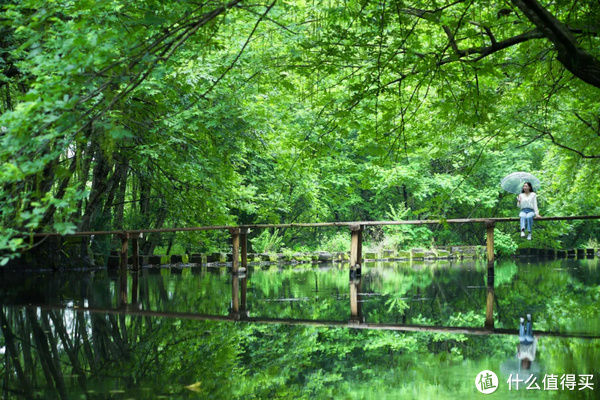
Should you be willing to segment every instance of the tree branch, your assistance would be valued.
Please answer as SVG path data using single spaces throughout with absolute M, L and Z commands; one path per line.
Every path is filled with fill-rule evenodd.
M 516 120 L 525 126 L 540 133 L 537 137 L 527 143 L 527 145 L 538 139 L 546 136 L 550 139 L 553 144 L 561 148 L 575 153 L 584 159 L 600 159 L 600 155 L 587 155 L 580 151 L 576 149 L 567 146 L 563 144 L 558 142 L 552 133 L 547 130 L 536 127 L 526 122 L 520 120 Z M 518 147 L 525 146 L 522 145 Z
M 600 89 L 600 61 L 584 49 L 580 47 L 572 33 L 566 25 L 561 22 L 535 0 L 511 0 L 513 4 L 517 6 L 545 37 L 551 41 L 557 52 L 559 61 L 574 75 L 585 82 Z
M 463 58 L 472 55 L 477 55 L 479 56 L 469 61 L 478 61 L 494 53 L 512 46 L 534 39 L 543 38 L 544 34 L 538 30 L 532 30 L 510 38 L 494 43 L 489 46 L 481 47 L 474 47 L 462 50 L 458 49 L 456 43 L 452 44 L 454 40 L 452 35 L 451 46 L 456 46 L 455 50 L 459 58 Z M 439 61 L 438 65 L 442 65 L 457 61 L 454 57 L 448 57 Z
M 574 115 L 583 123 L 595 133 L 599 136 L 600 136 L 600 122 L 598 127 L 594 127 L 592 123 L 586 120 L 581 116 L 579 114 L 577 111 L 574 111 Z
M 210 92 L 235 65 L 241 56 L 249 42 L 252 37 L 257 29 L 260 23 L 266 16 L 275 4 L 277 0 L 274 0 L 266 9 L 257 21 L 252 31 L 251 31 L 244 44 L 233 61 L 219 77 L 201 96 L 201 98 L 205 98 L 208 93 Z

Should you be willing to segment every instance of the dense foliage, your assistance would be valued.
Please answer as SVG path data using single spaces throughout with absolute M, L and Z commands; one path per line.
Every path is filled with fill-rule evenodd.
M 0 0 L 0 248 L 3 262 L 35 244 L 23 233 L 222 224 L 504 216 L 515 215 L 514 196 L 501 192 L 498 183 L 509 171 L 526 170 L 537 174 L 544 184 L 540 195 L 542 215 L 599 214 L 600 135 L 598 1 L 562 0 L 540 5 L 537 1 L 355 1 L 247 3 L 240 1 L 66 1 Z M 546 222 L 534 239 L 541 245 L 583 245 L 598 234 L 597 222 L 567 224 Z M 421 229 L 387 232 L 417 244 L 481 242 L 482 227 L 463 226 L 431 232 Z M 190 236 L 150 236 L 142 247 L 147 253 L 166 240 L 201 250 L 225 245 L 224 236 L 201 234 Z M 312 246 L 335 239 L 335 232 L 286 231 L 277 232 L 286 247 Z M 515 226 L 501 226 L 506 249 L 514 249 L 517 239 Z M 373 239 L 381 238 L 381 232 L 371 232 Z

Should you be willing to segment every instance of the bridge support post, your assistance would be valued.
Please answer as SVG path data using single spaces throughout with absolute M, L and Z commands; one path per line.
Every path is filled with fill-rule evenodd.
M 231 306 L 230 310 L 229 317 L 235 320 L 240 320 L 245 319 L 248 315 L 246 300 L 247 285 L 246 276 L 243 274 L 232 274 L 232 289 Z
M 232 276 L 232 293 L 231 312 L 234 316 L 235 315 L 239 314 L 239 276 L 235 274 L 233 275 Z
M 230 232 L 232 236 L 232 273 L 237 275 L 240 271 L 240 250 L 239 252 L 240 246 L 240 232 L 241 232 L 239 228 L 230 228 Z
M 494 318 L 493 313 L 494 295 L 495 297 L 494 290 L 494 270 L 493 266 L 487 269 L 488 273 L 487 280 L 487 288 L 486 309 L 486 313 L 485 328 L 490 329 L 494 329 Z
M 494 235 L 495 221 L 486 221 L 486 250 L 487 252 L 488 268 L 491 262 L 493 267 L 494 257 Z
M 485 328 L 492 329 L 494 328 L 493 306 L 494 300 L 494 262 L 495 258 L 494 251 L 494 235 L 495 221 L 486 221 L 486 242 L 487 264 L 487 270 L 488 274 L 487 279 L 486 312 Z
M 129 235 L 125 232 L 120 235 L 121 240 L 120 257 L 120 263 L 119 276 L 120 280 L 119 295 L 119 301 L 122 306 L 125 306 L 127 303 L 127 294 L 128 290 L 127 285 L 127 273 L 128 251 L 128 243 Z
M 137 271 L 140 267 L 139 256 L 139 244 L 138 239 L 142 237 L 143 234 L 139 233 L 132 236 L 132 240 L 133 266 L 133 270 Z
M 361 274 L 362 254 L 362 236 L 363 226 L 359 225 L 350 225 L 351 235 L 351 240 L 350 263 L 350 279 L 354 279 Z
M 126 232 L 121 234 L 120 235 L 121 240 L 120 257 L 120 267 L 123 271 L 123 269 L 127 270 L 128 256 L 128 242 L 129 236 Z
M 240 312 L 246 314 L 247 312 L 247 279 L 245 275 L 242 275 L 240 282 Z
M 138 301 L 139 293 L 139 276 L 140 272 L 139 269 L 132 271 L 132 293 L 131 298 L 132 298 L 131 302 L 133 305 L 137 305 Z
M 240 231 L 240 238 L 241 260 L 241 265 L 242 271 L 246 271 L 247 269 L 248 260 L 247 255 L 247 241 L 248 229 L 246 228 L 241 228 Z

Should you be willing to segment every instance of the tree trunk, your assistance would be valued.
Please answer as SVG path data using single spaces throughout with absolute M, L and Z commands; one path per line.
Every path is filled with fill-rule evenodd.
M 13 109 L 12 105 L 12 101 L 10 93 L 10 84 L 8 83 L 7 82 L 5 86 L 6 88 L 6 111 L 12 111 Z
M 81 169 L 79 175 L 78 190 L 84 190 L 87 184 L 93 156 L 93 152 L 94 146 L 92 140 L 89 140 L 85 150 L 81 150 L 82 154 L 80 157 L 82 164 Z M 76 211 L 73 215 L 74 219 L 78 219 L 82 214 L 82 210 L 83 200 L 79 200 Z
M 93 374 L 96 370 L 96 362 L 94 354 L 91 347 L 90 342 L 89 336 L 87 330 L 87 323 L 85 319 L 85 314 L 82 312 L 77 312 L 77 318 L 80 335 L 84 353 L 88 361 L 88 366 Z
M 79 383 L 83 392 L 87 392 L 86 385 L 85 375 L 83 370 L 81 367 L 78 356 L 77 351 L 70 340 L 67 332 L 63 322 L 62 316 L 58 316 L 51 312 L 49 314 L 51 319 L 52 319 L 55 330 L 59 336 L 64 348 L 64 350 L 68 357 L 71 362 L 73 369 L 77 375 Z
M 53 197 L 57 199 L 62 199 L 64 196 L 69 183 L 72 176 L 76 169 L 77 163 L 77 152 L 72 159 L 69 167 L 69 171 L 66 177 L 63 178 L 59 185 L 58 189 L 56 193 Z M 53 205 L 48 208 L 44 214 L 41 224 L 42 227 L 49 225 L 53 218 L 56 210 L 57 209 Z
M 512 0 L 512 3 L 518 7 L 525 15 L 553 44 L 558 54 L 558 60 L 574 75 L 585 82 L 600 89 L 600 61 L 580 46 L 575 38 L 571 33 L 566 25 L 561 22 L 535 0 Z
M 66 399 L 66 393 L 62 376 L 59 371 L 56 370 L 55 365 L 52 359 L 51 353 L 46 336 L 38 323 L 36 314 L 31 309 L 27 309 L 26 313 L 30 324 L 32 328 L 33 337 L 36 344 L 38 354 L 41 362 L 42 368 L 49 387 L 54 387 L 62 399 Z
M 6 347 L 7 354 L 11 359 L 22 389 L 24 390 L 26 398 L 33 398 L 29 381 L 27 375 L 24 374 L 18 355 L 17 347 L 15 342 L 15 338 L 9 325 L 3 310 L 0 307 L 0 329 L 3 335 Z
M 157 246 L 160 240 L 160 233 L 150 234 L 148 240 L 144 243 L 143 248 L 143 254 L 152 255 L 156 246 Z M 166 218 L 167 213 L 166 206 L 163 205 L 157 212 L 157 221 L 154 227 L 158 229 L 162 228 Z M 162 200 L 161 199 L 161 204 L 164 204 Z
M 108 183 L 106 178 L 109 174 L 111 168 L 102 150 L 99 145 L 96 145 L 95 157 L 96 163 L 93 170 L 92 187 L 88 201 L 80 226 L 80 231 L 88 231 L 96 223 L 95 219 L 102 210 L 102 200 L 108 188 Z
M 31 384 L 35 387 L 36 379 L 34 372 L 35 371 L 31 348 L 32 349 L 30 337 L 30 332 L 27 327 L 26 322 L 24 316 L 22 312 L 17 312 L 17 318 L 20 328 L 21 336 L 21 350 L 23 354 L 24 364 L 24 371 L 27 376 L 31 377 L 32 381 Z
M 124 207 L 125 197 L 126 193 L 128 172 L 129 168 L 128 161 L 126 161 L 119 166 L 119 170 L 120 174 L 119 179 L 119 186 L 116 195 L 115 200 L 114 223 L 114 229 L 123 229 Z

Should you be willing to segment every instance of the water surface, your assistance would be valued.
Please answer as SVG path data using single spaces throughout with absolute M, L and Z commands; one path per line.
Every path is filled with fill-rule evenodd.
M 540 262 L 499 262 L 495 268 L 492 288 L 495 332 L 483 330 L 490 291 L 487 266 L 479 263 L 366 263 L 361 278 L 350 280 L 348 270 L 338 265 L 257 267 L 241 277 L 233 277 L 222 268 L 160 268 L 128 273 L 126 283 L 115 273 L 104 270 L 68 272 L 3 272 L 0 287 L 2 330 L 0 338 L 3 398 L 312 398 L 372 398 L 376 399 L 453 398 L 480 398 L 474 383 L 478 371 L 493 370 L 501 379 L 495 396 L 534 398 L 596 398 L 600 359 L 600 340 L 588 336 L 600 336 L 600 274 L 597 260 L 561 260 Z M 519 340 L 516 334 L 520 317 L 531 312 L 538 341 L 536 358 L 529 370 L 521 370 L 515 354 Z M 516 373 L 538 376 L 541 390 L 508 390 L 507 378 Z M 560 377 L 592 375 L 595 391 L 561 388 Z M 558 391 L 543 390 L 542 378 L 557 375 Z M 426 327 L 424 331 L 396 331 L 403 328 Z

